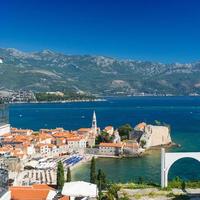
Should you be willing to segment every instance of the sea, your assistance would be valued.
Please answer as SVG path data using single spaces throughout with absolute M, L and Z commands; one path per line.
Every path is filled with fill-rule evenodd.
M 50 103 L 32 104 L 34 103 L 20 104 L 11 104 L 9 107 L 9 115 L 10 123 L 12 127 L 32 129 L 36 131 L 42 128 L 51 128 L 62 127 L 68 130 L 75 130 L 81 127 L 91 127 L 92 117 L 93 111 L 95 110 L 97 117 L 98 126 L 102 129 L 107 125 L 111 125 L 116 128 L 124 124 L 129 123 L 134 127 L 141 122 L 145 122 L 149 124 L 154 124 L 156 120 L 171 125 L 171 135 L 173 142 L 181 145 L 181 147 L 175 147 L 165 150 L 175 152 L 196 152 L 200 151 L 200 97 L 110 97 L 105 100 L 107 101 L 91 102 Z M 136 181 L 140 178 L 149 181 L 160 183 L 160 150 L 152 150 L 142 157 L 136 158 L 124 158 L 120 159 L 104 158 L 100 158 L 96 160 L 97 169 L 102 169 L 110 181 L 117 182 L 125 182 Z M 184 158 L 175 162 L 170 169 L 169 176 L 170 180 L 178 176 L 186 180 L 195 180 L 200 179 L 200 163 L 194 159 L 188 158 Z M 89 180 L 89 167 L 90 163 L 86 163 L 72 170 L 73 180 Z

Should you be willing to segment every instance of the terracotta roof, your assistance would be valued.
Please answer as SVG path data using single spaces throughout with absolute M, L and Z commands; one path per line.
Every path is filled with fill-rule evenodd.
M 79 137 L 70 137 L 72 138 L 67 138 L 67 141 L 79 141 L 83 138 Z
M 69 132 L 70 131 L 67 131 L 63 132 L 58 132 L 53 134 L 53 137 L 64 137 L 65 138 L 74 136 L 74 134 Z
M 70 199 L 69 196 L 64 196 L 58 199 L 59 200 L 69 200 Z
M 12 137 L 12 134 L 10 133 L 5 133 L 5 135 L 4 133 L 2 137 Z
M 137 142 L 135 143 L 127 143 L 126 142 L 125 147 L 132 148 L 136 149 L 139 148 L 139 144 Z
M 64 129 L 60 127 L 53 129 L 40 129 L 40 132 L 46 132 L 53 133 L 57 132 L 64 131 Z
M 35 189 L 45 189 L 54 190 L 54 189 L 46 184 L 35 184 L 31 186 Z
M 46 139 L 51 138 L 53 137 L 49 134 L 45 133 L 40 133 L 39 136 L 40 139 Z
M 1 147 L 0 149 L 0 153 L 4 153 L 9 152 L 14 148 L 10 148 L 5 146 L 6 147 Z
M 77 132 L 87 132 L 91 131 L 91 128 L 81 128 L 77 130 L 79 131 Z
M 143 123 L 140 123 L 135 127 L 139 129 L 144 129 L 146 125 L 146 123 L 142 122 Z
M 30 131 L 33 132 L 33 130 L 29 129 L 23 129 L 11 128 L 11 132 L 20 133 L 26 133 Z
M 49 187 L 50 186 L 43 184 L 45 185 L 40 184 L 40 185 L 27 186 L 15 187 L 10 187 L 11 195 L 11 200 L 46 200 L 47 197 L 50 190 L 54 190 L 53 188 Z
M 108 131 L 110 130 L 113 130 L 113 126 L 107 126 L 103 129 Z

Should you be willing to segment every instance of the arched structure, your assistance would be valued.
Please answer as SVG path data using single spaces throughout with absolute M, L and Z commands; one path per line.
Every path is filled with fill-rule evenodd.
M 184 152 L 170 153 L 166 153 L 164 148 L 162 148 L 161 151 L 161 187 L 163 188 L 168 186 L 168 173 L 170 168 L 173 164 L 173 163 L 182 158 L 192 158 L 198 161 L 200 161 L 200 152 Z

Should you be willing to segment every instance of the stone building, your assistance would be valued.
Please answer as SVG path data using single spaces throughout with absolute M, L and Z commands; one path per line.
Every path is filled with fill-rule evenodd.
M 170 130 L 169 127 L 165 126 L 159 126 L 147 125 L 145 128 L 144 133 L 140 139 L 140 142 L 143 141 L 144 147 L 147 148 L 158 146 L 167 145 L 171 143 L 172 142 L 170 134 Z
M 129 133 L 129 139 L 137 141 L 143 148 L 148 148 L 158 146 L 166 145 L 171 143 L 172 142 L 171 140 L 170 131 L 169 127 L 165 126 L 149 125 L 143 122 L 142 122 L 135 127 L 134 130 Z
M 111 156 L 118 156 L 122 154 L 123 152 L 123 148 L 124 144 L 122 143 L 100 143 L 99 146 L 99 154 Z

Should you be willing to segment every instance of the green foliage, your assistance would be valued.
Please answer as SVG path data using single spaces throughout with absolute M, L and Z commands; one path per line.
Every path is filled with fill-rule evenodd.
M 161 124 L 161 122 L 157 120 L 154 121 L 156 125 L 160 126 Z
M 57 187 L 60 191 L 62 189 L 65 181 L 64 174 L 64 169 L 63 164 L 60 160 L 57 165 Z
M 176 177 L 171 181 L 169 182 L 168 187 L 169 188 L 178 188 L 184 190 L 186 189 L 184 188 L 200 188 L 200 181 L 198 180 L 194 181 L 196 180 L 192 181 L 185 181 L 178 177 Z
M 186 186 L 185 181 L 182 181 L 181 185 L 181 189 L 184 190 L 185 190 Z
M 96 162 L 94 156 L 91 161 L 90 172 L 90 182 L 96 184 L 96 178 L 97 180 L 96 171 Z
M 105 142 L 104 141 L 101 135 L 98 135 L 95 140 L 95 144 L 97 145 L 101 143 L 101 142 Z
M 106 176 L 104 172 L 103 173 L 101 169 L 98 170 L 97 181 L 97 185 L 99 189 L 100 192 L 105 189 L 106 189 L 107 185 Z
M 123 196 L 118 199 L 120 200 L 129 200 L 129 198 L 125 193 Z
M 181 186 L 182 182 L 181 178 L 177 176 L 178 177 L 176 177 L 171 181 L 168 183 L 168 187 L 171 188 L 177 188 L 181 189 Z
M 106 132 L 102 131 L 101 134 L 96 137 L 95 144 L 97 144 L 97 145 L 101 143 L 102 142 L 112 142 L 113 138 L 112 136 L 108 136 L 110 135 Z
M 108 188 L 106 195 L 107 199 L 110 200 L 118 199 L 118 194 L 116 193 L 120 190 L 120 186 L 117 184 L 111 184 Z
M 67 169 L 67 177 L 66 182 L 71 182 L 71 171 L 69 167 Z
M 159 185 L 158 185 L 154 183 L 148 182 L 150 183 L 146 182 L 143 182 L 139 183 L 129 182 L 131 183 L 122 184 L 118 184 L 121 188 L 128 189 L 142 189 L 155 187 L 159 188 Z
M 64 94 L 64 96 L 53 94 L 45 93 L 39 92 L 41 93 L 35 93 L 36 100 L 40 102 L 41 101 L 48 101 L 46 102 L 53 101 L 60 101 L 81 100 L 94 100 L 95 98 L 96 97 L 87 95 L 79 94 L 78 94 L 70 92 Z
M 134 193 L 134 198 L 138 200 L 141 199 L 142 195 L 138 193 L 136 193 L 135 195 Z
M 146 145 L 146 141 L 145 140 L 141 140 L 140 143 L 142 148 Z
M 138 180 L 138 184 L 143 184 L 144 182 L 144 181 L 143 177 L 139 177 Z
M 109 136 L 109 134 L 107 132 L 103 131 L 101 131 L 101 136 L 105 138 Z
M 131 125 L 130 124 L 127 124 L 120 126 L 118 130 L 119 131 L 119 135 L 120 135 L 122 139 L 129 139 L 129 134 L 133 129 Z
M 83 91 L 88 91 L 91 93 L 103 95 L 119 95 L 136 94 L 132 90 L 133 87 L 139 93 L 143 92 L 147 94 L 165 94 L 170 93 L 176 95 L 186 95 L 190 93 L 200 92 L 200 87 L 194 87 L 194 83 L 198 83 L 200 75 L 199 63 L 192 63 L 190 69 L 184 64 L 177 69 L 177 65 L 173 64 L 162 64 L 153 62 L 121 61 L 112 58 L 102 57 L 99 63 L 99 57 L 87 55 L 65 55 L 60 53 L 50 52 L 36 52 L 31 54 L 31 60 L 28 53 L 25 54 L 28 56 L 17 56 L 13 50 L 0 48 L 0 55 L 5 58 L 5 62 L 1 64 L 0 71 L 2 75 L 0 81 L 1 88 L 14 89 L 27 88 L 34 91 L 40 91 L 44 92 L 49 91 L 76 91 L 77 88 Z M 116 80 L 124 80 L 120 83 Z M 111 58 L 113 62 L 108 62 Z

